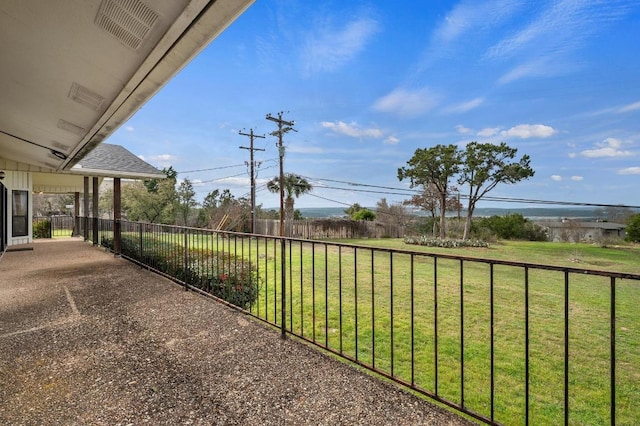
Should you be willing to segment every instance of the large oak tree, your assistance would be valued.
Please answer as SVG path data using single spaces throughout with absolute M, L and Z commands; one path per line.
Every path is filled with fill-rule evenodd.
M 446 207 L 451 191 L 451 182 L 455 175 L 457 175 L 461 167 L 462 157 L 461 153 L 455 145 L 443 145 L 439 144 L 430 148 L 418 148 L 411 159 L 407 163 L 407 167 L 402 167 L 398 169 L 398 179 L 401 181 L 405 179 L 409 179 L 411 188 L 422 186 L 423 190 L 431 186 L 435 187 L 439 198 L 440 222 L 440 238 L 446 238 L 445 221 Z

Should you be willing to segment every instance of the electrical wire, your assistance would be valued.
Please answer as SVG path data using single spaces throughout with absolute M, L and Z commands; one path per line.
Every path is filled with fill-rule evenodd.
M 570 206 L 593 207 L 625 207 L 629 208 L 640 209 L 640 206 L 631 205 L 599 203 L 546 200 L 519 198 L 511 197 L 485 196 L 481 198 L 482 201 L 520 203 L 546 205 L 561 205 Z M 386 191 L 381 191 L 331 186 L 317 186 L 313 189 L 330 189 L 348 191 L 362 193 L 375 193 L 389 195 L 410 195 L 411 193 L 418 194 L 423 192 L 415 189 L 408 189 L 383 186 L 344 181 L 340 181 L 332 179 L 304 177 L 306 179 L 313 180 L 322 182 L 323 181 L 341 183 L 347 184 L 353 186 L 358 186 L 383 189 Z M 469 199 L 467 195 L 459 194 L 460 199 Z M 396 191 L 407 191 L 405 192 L 394 192 Z
M 182 174 L 191 173 L 218 170 L 243 166 L 245 166 L 244 162 L 243 164 L 232 165 L 216 167 L 215 168 L 199 169 L 195 170 L 181 171 L 175 173 L 184 173 Z

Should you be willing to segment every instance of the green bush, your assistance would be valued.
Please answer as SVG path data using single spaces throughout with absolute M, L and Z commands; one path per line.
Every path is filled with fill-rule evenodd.
M 512 240 L 547 241 L 548 238 L 542 227 L 531 222 L 522 215 L 517 213 L 500 216 L 493 216 L 486 218 L 479 218 L 473 222 L 473 231 L 477 234 L 484 235 L 488 232 L 492 233 L 502 239 Z
M 626 236 L 626 240 L 632 242 L 640 242 L 640 213 L 632 216 L 627 220 Z
M 33 224 L 33 238 L 52 238 L 51 231 L 51 222 L 50 218 L 45 220 L 40 220 Z
M 249 309 L 257 299 L 259 290 L 259 280 L 256 267 L 244 259 L 229 254 L 194 248 L 190 248 L 187 254 L 187 263 L 185 265 L 184 246 L 178 244 L 166 242 L 150 236 L 143 237 L 141 242 L 139 237 L 123 236 L 121 243 L 121 253 L 126 256 L 176 279 L 181 282 L 185 282 L 243 309 Z M 102 237 L 101 245 L 113 251 L 113 238 Z M 142 241 L 142 251 L 140 246 Z

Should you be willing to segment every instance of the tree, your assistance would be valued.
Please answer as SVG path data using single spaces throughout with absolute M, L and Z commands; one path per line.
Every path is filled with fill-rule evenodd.
M 192 182 L 186 177 L 179 185 L 176 192 L 177 200 L 177 209 L 180 214 L 183 221 L 184 226 L 189 226 L 189 217 L 192 210 L 196 207 L 198 203 L 195 199 L 195 191 Z
M 348 215 L 352 220 L 354 216 L 358 211 L 363 209 L 364 208 L 357 203 L 355 203 L 348 208 L 344 210 L 344 213 Z
M 106 216 L 107 218 L 112 219 L 114 215 L 113 200 L 113 188 L 108 188 L 99 194 L 99 201 L 98 208 L 100 217 Z
M 376 214 L 372 210 L 365 208 L 361 208 L 363 209 L 358 210 L 352 217 L 353 220 L 360 221 L 374 221 L 376 218 Z
M 294 217 L 294 198 L 298 198 L 305 193 L 309 193 L 312 189 L 312 185 L 304 178 L 298 175 L 290 173 L 285 173 L 284 178 L 283 188 L 285 195 L 285 204 L 284 215 L 286 223 L 291 223 Z M 273 193 L 280 193 L 280 186 L 279 177 L 275 177 L 267 183 L 267 189 Z
M 171 168 L 162 170 L 167 175 L 167 179 L 153 179 L 143 183 L 139 181 L 123 186 L 122 191 L 122 207 L 128 218 L 134 221 L 146 221 L 152 223 L 174 224 L 176 213 L 176 190 L 175 188 L 177 173 Z
M 431 216 L 431 221 L 433 224 L 432 232 L 435 237 L 437 233 L 437 223 L 436 219 L 438 215 L 440 200 L 440 194 L 434 184 L 425 185 L 421 193 L 413 196 L 411 199 L 403 201 L 403 205 L 412 205 L 422 210 L 429 212 Z M 460 203 L 456 195 L 450 195 L 445 202 L 445 211 L 459 211 L 461 207 Z M 456 187 L 451 187 L 449 191 L 451 193 L 457 193 L 458 191 Z
M 217 229 L 219 227 L 241 231 L 245 231 L 243 222 L 250 214 L 251 209 L 250 200 L 243 198 L 236 199 L 228 188 L 221 191 L 218 188 L 208 193 L 203 200 L 202 207 L 203 220 L 209 227 Z
M 450 182 L 460 169 L 461 159 L 461 154 L 455 145 L 443 145 L 439 144 L 431 148 L 420 148 L 416 150 L 413 156 L 407 163 L 408 167 L 402 167 L 398 169 L 398 179 L 401 181 L 405 179 L 409 179 L 411 188 L 420 186 L 424 189 L 430 185 L 434 186 L 437 192 L 439 198 L 440 218 L 440 238 L 444 239 L 446 237 L 445 224 L 445 216 L 447 200 L 451 193 Z
M 609 222 L 622 224 L 626 222 L 634 213 L 632 209 L 628 207 L 620 205 L 621 206 L 607 206 L 603 208 L 596 211 L 596 215 L 599 219 L 603 219 Z
M 628 218 L 627 222 L 626 235 L 626 239 L 627 241 L 639 243 L 640 241 L 640 213 L 635 214 Z
M 409 220 L 405 207 L 401 204 L 396 204 L 388 205 L 386 198 L 383 198 L 377 202 L 375 212 L 377 221 L 389 225 L 398 225 L 405 226 Z
M 463 239 L 468 239 L 472 218 L 477 202 L 500 183 L 512 184 L 533 176 L 535 172 L 530 166 L 530 156 L 525 155 L 516 161 L 512 161 L 517 153 L 517 149 L 510 147 L 502 141 L 498 146 L 491 143 L 479 143 L 474 141 L 468 144 L 464 150 L 458 183 L 462 185 L 468 185 L 468 196 L 467 215 L 464 228 Z

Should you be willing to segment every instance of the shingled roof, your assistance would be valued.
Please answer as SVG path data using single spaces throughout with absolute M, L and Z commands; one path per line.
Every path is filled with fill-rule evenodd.
M 107 177 L 117 177 L 137 179 L 144 178 L 163 178 L 167 176 L 156 168 L 147 163 L 120 145 L 101 143 L 90 152 L 71 169 L 71 172 L 86 175 L 97 175 Z

